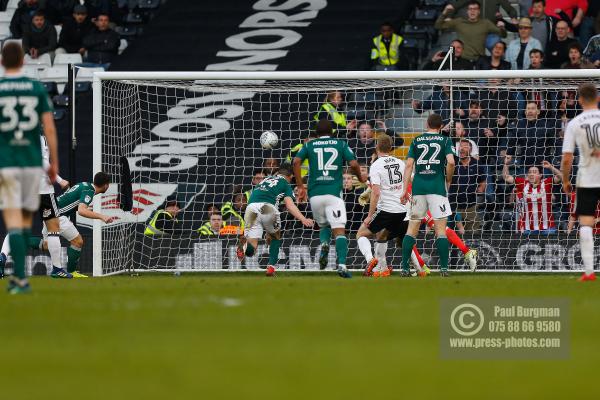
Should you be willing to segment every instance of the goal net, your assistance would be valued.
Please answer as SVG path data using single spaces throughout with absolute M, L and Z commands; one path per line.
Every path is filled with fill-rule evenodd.
M 404 159 L 412 139 L 424 130 L 428 113 L 439 112 L 446 125 L 443 132 L 453 138 L 458 158 L 456 176 L 449 193 L 454 216 L 448 222 L 470 249 L 478 250 L 480 271 L 568 271 L 582 268 L 577 239 L 577 226 L 572 219 L 572 198 L 563 193 L 556 174 L 560 165 L 562 139 L 566 123 L 580 112 L 576 99 L 576 88 L 581 82 L 599 82 L 600 71 L 571 71 L 507 71 L 291 73 L 98 73 L 94 82 L 94 169 L 108 172 L 116 181 L 108 192 L 95 200 L 95 210 L 118 218 L 110 224 L 79 219 L 94 228 L 94 275 L 104 275 L 136 270 L 225 271 L 258 270 L 266 266 L 268 248 L 263 241 L 256 254 L 240 263 L 235 256 L 236 237 L 243 227 L 241 221 L 251 187 L 295 154 L 314 128 L 315 116 L 328 117 L 322 105 L 328 101 L 346 121 L 338 123 L 336 135 L 346 139 L 367 173 L 378 134 L 391 134 L 395 142 L 394 154 Z M 283 239 L 278 269 L 303 271 L 318 270 L 319 243 L 317 230 L 305 229 L 282 208 Z M 344 200 L 346 204 L 350 244 L 348 264 L 351 269 L 363 269 L 364 260 L 357 248 L 355 233 L 369 210 L 357 202 L 364 189 L 350 174 L 344 176 Z M 119 194 L 124 159 L 128 160 L 134 205 L 130 213 L 120 210 Z M 434 269 L 438 266 L 432 233 L 424 222 L 417 244 L 426 263 Z M 147 229 L 156 212 L 177 204 L 176 220 L 157 232 Z M 280 139 L 276 149 L 263 150 L 259 140 L 262 131 L 274 131 Z M 451 246 L 451 269 L 465 270 L 464 248 Z M 392 241 L 388 247 L 388 265 L 401 266 L 401 251 Z M 333 245 L 327 269 L 335 269 Z M 301 210 L 311 216 L 308 204 L 298 204 Z

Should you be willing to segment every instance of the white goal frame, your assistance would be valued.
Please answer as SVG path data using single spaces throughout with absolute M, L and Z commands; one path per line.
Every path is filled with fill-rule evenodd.
M 92 85 L 93 93 L 93 174 L 101 170 L 102 162 L 102 95 L 101 86 L 103 81 L 128 80 L 141 80 L 145 81 L 160 80 L 170 80 L 191 81 L 195 80 L 214 81 L 224 81 L 241 80 L 254 82 L 272 80 L 283 81 L 302 80 L 306 81 L 341 80 L 376 80 L 380 79 L 405 81 L 416 80 L 449 80 L 451 85 L 453 79 L 469 79 L 474 80 L 497 79 L 550 79 L 554 78 L 563 79 L 576 79 L 583 80 L 587 79 L 600 78 L 600 69 L 566 69 L 562 70 L 506 70 L 416 71 L 285 71 L 263 72 L 219 72 L 215 71 L 207 72 L 177 72 L 159 71 L 155 72 L 115 71 L 94 72 Z M 102 244 L 101 221 L 93 220 L 93 276 L 102 276 Z M 93 210 L 100 213 L 101 207 L 101 196 L 96 196 L 93 202 Z M 539 273 L 549 272 L 551 273 L 562 272 L 572 273 L 572 270 L 555 270 L 551 271 L 535 271 Z M 517 270 L 490 270 L 486 272 L 524 272 Z

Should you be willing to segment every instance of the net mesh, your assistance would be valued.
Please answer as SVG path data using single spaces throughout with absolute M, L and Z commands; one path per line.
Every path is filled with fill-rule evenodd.
M 132 269 L 233 270 L 265 268 L 268 247 L 262 244 L 255 255 L 241 263 L 235 257 L 236 231 L 230 226 L 240 226 L 249 191 L 263 176 L 273 172 L 276 166 L 290 159 L 314 126 L 314 118 L 329 95 L 339 91 L 344 103 L 335 105 L 349 124 L 338 126 L 337 135 L 346 139 L 367 174 L 377 135 L 384 132 L 395 137 L 394 154 L 404 160 L 411 140 L 423 131 L 427 115 L 434 111 L 442 116 L 445 126 L 443 132 L 453 138 L 458 158 L 456 177 L 448 193 L 454 214 L 449 223 L 467 246 L 451 246 L 451 269 L 466 269 L 464 248 L 478 250 L 480 270 L 545 271 L 581 269 L 581 263 L 571 210 L 572 198 L 562 193 L 557 175 L 560 162 L 563 134 L 566 123 L 580 111 L 575 98 L 578 84 L 596 80 L 546 78 L 531 79 L 475 79 L 266 81 L 102 80 L 102 169 L 115 177 L 120 176 L 119 160 L 122 155 L 129 159 L 133 183 L 134 209 L 130 214 L 118 210 L 117 184 L 102 199 L 102 212 L 119 217 L 115 222 L 102 227 L 102 258 L 104 275 Z M 278 268 L 298 270 L 318 269 L 318 231 L 304 228 L 282 209 L 283 244 Z M 349 268 L 363 268 L 364 260 L 353 237 L 369 209 L 358 204 L 358 196 L 366 189 L 354 178 L 345 174 L 344 192 L 350 236 Z M 175 222 L 166 224 L 161 235 L 147 233 L 146 229 L 154 214 L 175 199 L 180 209 Z M 424 222 L 417 244 L 427 265 L 437 267 L 432 233 Z M 267 151 L 260 146 L 260 134 L 268 130 L 278 133 L 279 145 Z M 390 242 L 387 255 L 389 265 L 400 266 L 400 248 Z M 328 269 L 335 268 L 335 251 L 330 252 Z M 210 230 L 211 213 L 222 215 L 221 225 L 217 216 Z M 311 217 L 308 204 L 299 204 L 299 208 Z

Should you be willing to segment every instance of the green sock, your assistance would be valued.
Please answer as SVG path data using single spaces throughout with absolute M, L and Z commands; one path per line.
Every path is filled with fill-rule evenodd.
M 438 254 L 440 262 L 440 269 L 443 271 L 447 271 L 448 267 L 449 253 L 449 243 L 447 237 L 443 236 L 439 236 L 436 241 L 436 247 Z
M 346 265 L 346 261 L 348 250 L 348 241 L 346 236 L 342 235 L 336 237 L 335 242 L 336 253 L 337 257 L 338 265 L 344 266 Z
M 406 234 L 402 241 L 402 268 L 405 272 L 410 270 L 409 263 L 411 256 L 412 250 L 416 242 L 415 237 Z
M 251 257 L 253 256 L 255 252 L 255 248 L 249 243 L 247 243 L 245 253 L 246 256 Z
M 9 230 L 9 239 L 10 247 L 14 265 L 14 270 L 13 275 L 20 279 L 25 279 L 25 265 L 26 247 L 25 236 L 23 230 L 19 229 Z
M 38 250 L 42 248 L 42 238 L 38 236 L 30 236 L 27 242 L 27 244 L 29 248 Z
M 331 240 L 332 232 L 330 227 L 324 227 L 320 229 L 319 235 L 321 244 L 329 244 Z
M 68 259 L 67 266 L 67 272 L 71 273 L 77 270 L 77 267 L 78 263 L 81 253 L 81 248 L 78 248 L 73 246 L 69 246 L 67 250 Z
M 279 251 L 281 244 L 281 240 L 279 239 L 272 239 L 270 244 L 269 251 L 269 265 L 275 266 L 277 264 L 279 257 Z

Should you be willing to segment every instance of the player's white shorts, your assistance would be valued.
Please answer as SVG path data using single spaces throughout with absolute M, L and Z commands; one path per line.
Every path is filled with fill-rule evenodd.
M 40 201 L 39 188 L 40 190 L 40 181 L 43 171 L 41 167 L 26 167 L 22 168 L 14 167 L 0 169 L 0 209 L 21 209 L 33 212 L 37 211 L 39 207 Z
M 249 204 L 247 207 L 244 217 L 245 226 L 244 231 L 245 237 L 255 239 L 261 239 L 265 230 L 268 234 L 273 234 L 279 231 L 281 226 L 280 214 L 276 207 L 268 203 L 261 202 Z
M 447 197 L 435 194 L 430 194 L 426 195 L 413 195 L 411 200 L 410 217 L 411 220 L 420 220 L 426 217 L 428 209 L 431 213 L 434 220 L 437 220 L 446 218 L 452 214 L 450 204 Z
M 68 217 L 64 216 L 59 216 L 59 229 L 60 235 L 64 238 L 69 242 L 76 238 L 79 234 L 78 230 Z M 48 236 L 48 231 L 44 223 L 42 230 L 43 241 L 47 240 Z
M 333 229 L 342 228 L 344 229 L 347 221 L 346 208 L 345 202 L 340 198 L 332 195 L 318 195 L 310 198 L 310 205 L 314 219 L 320 227 L 325 227 L 329 226 Z

